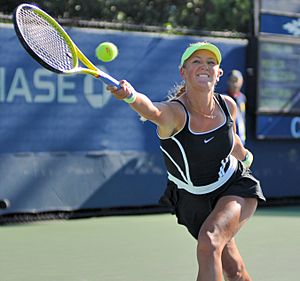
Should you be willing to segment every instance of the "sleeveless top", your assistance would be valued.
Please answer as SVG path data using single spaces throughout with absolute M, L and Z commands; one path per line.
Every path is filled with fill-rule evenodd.
M 224 114 L 225 120 L 220 126 L 209 131 L 198 133 L 192 132 L 189 125 L 190 121 L 189 113 L 183 103 L 179 100 L 174 100 L 171 102 L 179 102 L 184 108 L 186 115 L 186 122 L 182 130 L 170 137 L 166 138 L 160 138 L 160 147 L 163 152 L 165 162 L 168 174 L 168 179 L 176 184 L 179 189 L 184 189 L 189 192 L 195 194 L 205 194 L 213 191 L 219 188 L 227 182 L 236 171 L 238 162 L 237 159 L 230 154 L 232 150 L 234 141 L 233 122 L 229 110 L 223 97 L 219 94 L 215 94 L 215 98 L 219 104 Z

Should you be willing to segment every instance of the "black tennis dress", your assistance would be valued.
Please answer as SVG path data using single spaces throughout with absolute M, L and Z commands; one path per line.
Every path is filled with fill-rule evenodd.
M 248 198 L 257 198 L 261 200 L 265 200 L 259 181 L 253 177 L 250 170 L 245 168 L 241 162 L 231 155 L 234 142 L 233 122 L 224 98 L 220 94 L 215 94 L 214 98 L 221 108 L 224 114 L 224 121 L 221 125 L 214 129 L 206 132 L 197 133 L 190 130 L 190 117 L 188 112 L 183 103 L 177 99 L 172 101 L 179 102 L 183 107 L 186 113 L 186 121 L 185 125 L 181 131 L 170 137 L 166 138 L 160 138 L 161 148 L 163 153 L 168 175 L 168 186 L 160 202 L 171 206 L 175 212 L 179 224 L 185 225 L 191 234 L 197 239 L 199 231 L 201 226 L 216 204 L 219 198 L 226 195 L 234 195 Z

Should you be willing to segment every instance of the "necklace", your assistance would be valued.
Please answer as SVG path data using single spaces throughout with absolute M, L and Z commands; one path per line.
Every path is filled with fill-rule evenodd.
M 213 115 L 214 109 L 215 111 L 215 105 L 216 103 L 213 99 L 213 107 L 210 112 L 211 113 L 207 114 L 195 108 L 190 101 L 190 100 L 187 96 L 186 98 L 188 103 L 191 108 L 196 112 L 200 114 L 204 117 L 206 118 L 213 119 L 217 117 L 216 115 Z

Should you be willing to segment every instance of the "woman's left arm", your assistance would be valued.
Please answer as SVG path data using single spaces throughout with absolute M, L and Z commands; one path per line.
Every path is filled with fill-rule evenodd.
M 230 112 L 234 125 L 233 123 L 234 137 L 234 144 L 233 149 L 231 153 L 234 157 L 241 161 L 246 167 L 250 167 L 252 163 L 253 159 L 253 155 L 252 154 L 249 150 L 245 148 L 241 141 L 239 136 L 236 133 L 236 123 L 237 107 L 235 102 L 231 97 L 227 96 L 224 95 L 225 100 Z

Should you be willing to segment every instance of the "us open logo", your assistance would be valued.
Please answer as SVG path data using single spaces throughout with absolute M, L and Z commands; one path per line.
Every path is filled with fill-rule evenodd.
M 300 19 L 296 19 L 298 20 L 292 20 L 292 21 L 287 23 L 282 26 L 284 30 L 285 30 L 291 34 L 295 36 L 299 36 L 300 34 Z

